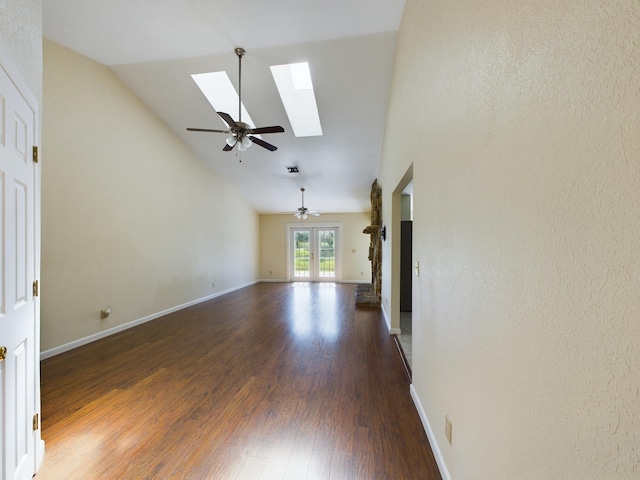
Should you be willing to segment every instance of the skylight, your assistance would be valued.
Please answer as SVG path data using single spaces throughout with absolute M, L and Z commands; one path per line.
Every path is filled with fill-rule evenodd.
M 229 78 L 224 70 L 219 72 L 215 72 L 196 74 L 191 75 L 194 80 L 209 102 L 217 112 L 224 112 L 229 114 L 234 120 L 238 121 L 238 95 Z M 249 124 L 251 127 L 255 127 L 255 125 L 243 104 L 241 110 L 242 122 Z M 221 122 L 226 126 L 226 123 L 219 117 Z
M 301 63 L 271 66 L 271 71 L 287 114 L 294 133 L 296 137 L 315 136 L 323 135 L 310 73 L 308 63 Z

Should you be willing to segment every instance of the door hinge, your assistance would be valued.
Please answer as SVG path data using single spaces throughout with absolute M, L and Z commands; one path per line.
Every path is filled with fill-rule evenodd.
M 32 423 L 33 431 L 37 431 L 39 428 L 39 414 L 37 413 L 35 414 L 34 414 Z
M 33 146 L 33 161 L 34 163 L 38 163 L 39 159 L 38 154 L 38 146 Z
M 38 280 L 35 280 L 33 283 L 33 296 L 35 297 L 39 296 L 39 284 Z

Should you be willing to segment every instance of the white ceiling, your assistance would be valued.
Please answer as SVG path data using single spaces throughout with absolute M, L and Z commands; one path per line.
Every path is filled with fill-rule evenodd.
M 300 205 L 300 186 L 305 188 L 305 207 L 323 212 L 368 212 L 370 187 L 376 176 L 380 154 L 395 51 L 396 34 L 405 0 L 239 0 L 56 0 L 43 0 L 43 24 L 44 36 L 110 67 L 116 75 L 222 178 L 234 185 L 259 213 L 294 212 Z M 279 150 L 272 152 L 255 145 L 245 152 L 223 152 L 225 134 L 186 132 L 186 127 L 221 129 L 224 125 L 191 78 L 190 74 L 226 70 L 237 89 L 239 61 L 233 50 L 237 45 L 247 50 L 242 62 L 242 99 L 257 126 L 283 125 L 285 133 L 263 135 L 263 139 L 277 146 Z M 323 133 L 321 137 L 296 138 L 293 134 L 268 66 L 309 61 Z M 288 174 L 286 166 L 298 166 L 300 174 Z M 228 113 L 237 119 L 237 111 Z

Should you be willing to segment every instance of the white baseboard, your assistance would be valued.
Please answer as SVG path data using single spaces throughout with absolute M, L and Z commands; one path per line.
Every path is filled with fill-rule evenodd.
M 35 471 L 38 471 L 43 461 L 45 453 L 45 442 L 41 438 L 37 438 L 35 444 L 35 453 L 36 457 L 35 462 Z M 42 416 L 40 411 L 40 417 Z
M 401 334 L 401 329 L 399 328 L 392 328 L 390 322 L 390 321 L 384 308 L 381 308 L 386 325 L 389 331 L 390 335 L 397 335 Z
M 40 357 L 40 361 L 73 349 L 79 347 L 139 325 L 156 319 L 183 309 L 212 299 L 254 284 L 259 282 L 255 281 L 241 285 L 198 299 L 140 318 L 88 336 L 41 352 Z
M 263 282 L 267 283 L 269 282 L 284 283 L 294 283 L 290 280 L 286 279 L 277 279 L 269 278 L 267 279 L 260 279 L 259 282 Z M 341 280 L 341 281 L 337 283 L 352 284 L 359 284 L 364 283 L 360 280 Z
M 414 386 L 411 383 L 410 388 L 410 393 L 413 400 L 426 433 L 433 453 L 435 458 L 443 480 L 452 480 L 433 431 L 431 427 Z

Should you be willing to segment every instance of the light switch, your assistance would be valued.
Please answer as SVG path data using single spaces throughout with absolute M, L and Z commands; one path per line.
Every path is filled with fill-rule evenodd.
M 415 276 L 419 276 L 419 263 L 420 262 L 416 261 L 414 266 Z

